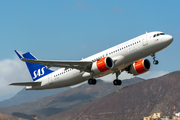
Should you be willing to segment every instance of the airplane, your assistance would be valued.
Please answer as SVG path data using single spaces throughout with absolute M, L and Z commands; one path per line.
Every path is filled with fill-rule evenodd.
M 172 35 L 167 35 L 162 32 L 158 31 L 153 32 L 146 33 L 123 43 L 117 45 L 108 49 L 86 58 L 80 61 L 68 61 L 46 60 L 38 60 L 33 54 L 29 52 L 22 54 L 15 50 L 16 53 L 19 58 L 26 63 L 28 69 L 33 80 L 32 82 L 13 83 L 9 85 L 26 86 L 26 90 L 38 90 L 49 89 L 60 88 L 75 85 L 87 81 L 89 85 L 95 85 L 97 81 L 95 78 L 102 77 L 107 75 L 111 73 L 115 75 L 116 79 L 112 82 L 116 86 L 122 85 L 122 81 L 117 78 L 124 70 L 131 74 L 135 76 L 146 72 L 150 70 L 151 64 L 149 60 L 144 58 L 150 55 L 153 59 L 153 62 L 156 66 L 159 62 L 155 58 L 155 54 L 168 46 L 172 43 L 173 39 Z M 51 67 L 60 67 L 61 69 L 55 71 L 48 69 Z

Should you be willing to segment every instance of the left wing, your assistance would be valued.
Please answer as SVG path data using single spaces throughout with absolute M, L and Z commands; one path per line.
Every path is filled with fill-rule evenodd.
M 68 68 L 73 68 L 83 71 L 89 72 L 91 71 L 92 61 L 57 61 L 45 60 L 41 60 L 27 59 L 22 56 L 19 52 L 15 51 L 18 56 L 21 60 L 25 62 L 34 63 L 41 64 L 48 67 L 48 68 L 53 67 L 63 67 L 67 69 Z

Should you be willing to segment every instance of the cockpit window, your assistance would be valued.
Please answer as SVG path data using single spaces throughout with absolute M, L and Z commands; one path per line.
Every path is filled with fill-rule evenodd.
M 166 35 L 164 33 L 160 33 L 160 35 Z
M 159 34 L 154 34 L 153 38 L 154 37 L 156 37 L 162 35 L 166 35 L 163 33 L 157 33 Z

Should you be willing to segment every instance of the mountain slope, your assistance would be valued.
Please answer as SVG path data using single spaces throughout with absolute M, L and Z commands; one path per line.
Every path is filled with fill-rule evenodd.
M 111 83 L 106 83 L 99 79 L 96 85 L 92 85 L 84 84 L 75 88 L 70 89 L 55 95 L 49 97 L 43 98 L 33 102 L 21 104 L 21 105 L 4 108 L 0 108 L 0 112 L 7 114 L 11 114 L 14 112 L 18 112 L 28 114 L 39 114 L 40 119 L 41 118 L 45 117 L 73 108 L 102 97 L 126 85 L 133 84 L 135 83 L 145 81 L 142 79 L 138 78 L 134 78 L 129 80 L 124 80 L 122 86 L 119 87 L 115 86 Z
M 13 105 L 17 105 L 28 102 L 31 102 L 41 98 L 57 94 L 63 91 L 70 89 L 70 87 L 66 87 L 66 88 L 55 89 L 45 90 L 37 90 L 39 91 L 31 90 L 27 90 L 24 88 L 14 96 L 11 98 L 0 102 L 0 107 L 8 107 Z
M 171 73 L 161 77 L 147 80 L 133 85 L 127 86 L 112 93 L 104 97 L 86 104 L 75 108 L 55 115 L 47 118 L 43 120 L 50 120 L 48 119 L 55 120 L 59 119 L 74 120 L 76 119 L 81 120 L 87 119 L 89 120 L 94 119 L 116 118 L 135 119 L 139 119 L 144 117 L 142 116 L 148 116 L 153 113 L 156 112 L 160 112 L 160 111 L 164 113 L 164 115 L 172 115 L 173 110 L 172 109 L 173 103 L 180 103 L 180 71 L 176 71 L 176 72 Z M 176 111 L 180 111 L 180 105 L 176 107 Z
M 0 120 L 18 120 L 20 119 L 11 115 L 8 115 L 0 113 Z M 26 119 L 22 119 L 20 120 L 24 120 Z

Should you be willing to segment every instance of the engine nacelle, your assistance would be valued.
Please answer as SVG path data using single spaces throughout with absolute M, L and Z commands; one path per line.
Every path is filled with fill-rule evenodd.
M 151 66 L 151 64 L 149 60 L 147 59 L 142 59 L 140 60 L 135 62 L 131 65 L 130 66 L 129 71 L 128 69 L 128 73 L 130 73 L 134 75 L 138 75 L 146 72 L 150 70 Z
M 96 73 L 103 72 L 104 72 L 112 68 L 113 68 L 114 64 L 112 59 L 109 57 L 105 57 L 103 58 L 102 58 L 93 63 L 92 66 L 91 70 Z

